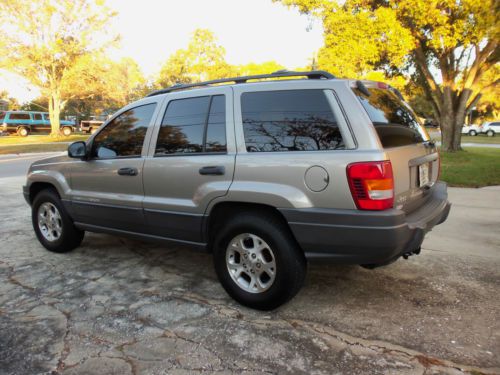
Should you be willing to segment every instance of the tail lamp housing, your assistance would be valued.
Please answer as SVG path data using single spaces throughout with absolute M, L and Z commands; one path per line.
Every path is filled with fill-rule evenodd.
M 357 208 L 361 210 L 383 210 L 392 208 L 394 204 L 394 181 L 391 161 L 375 161 L 371 162 L 360 162 L 347 165 L 347 175 L 352 196 Z

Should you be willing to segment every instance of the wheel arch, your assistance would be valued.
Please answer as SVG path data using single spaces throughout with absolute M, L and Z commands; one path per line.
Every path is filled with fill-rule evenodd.
M 30 204 L 32 204 L 37 194 L 38 194 L 43 190 L 47 189 L 51 189 L 55 191 L 58 195 L 60 199 L 61 195 L 56 186 L 52 183 L 48 182 L 36 181 L 31 184 L 29 188 L 29 200 Z
M 202 234 L 207 243 L 207 250 L 211 253 L 215 235 L 218 229 L 230 215 L 234 215 L 243 212 L 255 212 L 261 214 L 271 215 L 277 218 L 287 229 L 294 240 L 296 241 L 295 237 L 290 229 L 288 223 L 282 213 L 275 207 L 267 204 L 259 203 L 254 203 L 239 201 L 224 201 L 215 204 L 207 215 L 202 228 L 203 233 Z

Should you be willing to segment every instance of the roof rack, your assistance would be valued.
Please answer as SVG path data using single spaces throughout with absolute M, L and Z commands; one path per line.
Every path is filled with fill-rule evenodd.
M 337 77 L 328 72 L 319 70 L 299 72 L 297 71 L 280 70 L 270 74 L 254 75 L 211 80 L 197 83 L 183 84 L 176 84 L 167 88 L 154 91 L 146 96 L 149 97 L 162 94 L 191 88 L 224 83 L 245 83 L 250 80 L 256 80 L 272 78 L 291 77 L 306 77 L 309 79 L 333 79 Z

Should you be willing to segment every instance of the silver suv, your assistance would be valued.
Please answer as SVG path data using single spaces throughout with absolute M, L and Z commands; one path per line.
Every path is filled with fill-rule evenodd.
M 376 267 L 419 252 L 425 233 L 445 220 L 450 208 L 445 184 L 439 181 L 439 156 L 435 146 L 397 91 L 383 83 L 338 79 L 323 71 L 301 72 L 280 71 L 267 75 L 240 77 L 171 87 L 154 93 L 117 111 L 87 142 L 75 142 L 69 146 L 68 155 L 38 161 L 31 166 L 24 189 L 25 198 L 32 207 L 33 226 L 40 243 L 50 251 L 65 252 L 79 246 L 86 230 L 194 246 L 213 253 L 216 273 L 227 292 L 240 303 L 258 309 L 273 309 L 291 299 L 302 286 L 308 260 L 332 261 Z

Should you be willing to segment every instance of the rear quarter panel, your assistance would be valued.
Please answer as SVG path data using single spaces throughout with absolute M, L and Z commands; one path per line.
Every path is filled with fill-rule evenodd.
M 367 127 L 367 123 L 371 125 L 367 116 L 357 112 L 359 108 L 352 108 L 353 96 L 348 94 L 350 90 L 347 81 L 337 80 L 303 80 L 297 85 L 297 81 L 253 83 L 248 85 L 237 85 L 233 87 L 235 94 L 234 109 L 237 150 L 236 165 L 234 180 L 224 201 L 234 201 L 260 203 L 279 208 L 306 208 L 311 207 L 326 208 L 355 209 L 346 175 L 346 168 L 348 164 L 359 161 L 383 160 L 384 156 L 377 137 L 369 133 L 375 131 Z M 246 152 L 241 107 L 241 95 L 246 92 L 257 91 L 289 90 L 287 89 L 321 89 L 332 92 L 330 103 L 340 128 L 347 150 L 320 151 Z M 306 172 L 313 166 L 318 166 L 327 171 L 328 184 L 324 190 L 316 192 L 308 188 L 305 179 Z M 348 118 L 344 115 L 347 111 L 354 112 L 352 116 Z

